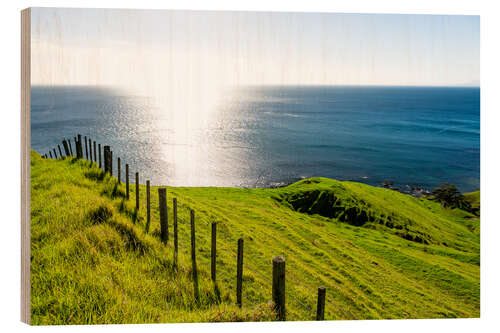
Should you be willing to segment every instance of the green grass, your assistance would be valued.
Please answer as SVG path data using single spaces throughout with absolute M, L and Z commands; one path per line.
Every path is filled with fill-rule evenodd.
M 85 161 L 43 159 L 32 151 L 31 162 L 31 244 L 32 324 L 139 323 L 166 322 L 244 321 L 275 320 L 275 315 L 269 303 L 271 295 L 272 257 L 282 254 L 286 259 L 286 288 L 287 320 L 314 320 L 318 286 L 327 287 L 325 319 L 341 319 L 480 317 L 480 290 L 479 219 L 464 211 L 443 209 L 438 203 L 405 195 L 394 191 L 352 182 L 341 182 L 324 178 L 312 178 L 280 189 L 202 188 L 167 187 L 167 193 L 170 234 L 172 230 L 172 197 L 178 198 L 180 269 L 174 270 L 172 235 L 166 247 L 160 240 L 157 186 L 151 188 L 152 218 L 150 232 L 146 235 L 146 193 L 144 184 L 140 186 L 140 210 L 135 212 L 135 185 L 131 187 L 131 199 L 125 201 L 125 186 Z M 191 274 L 189 208 L 196 211 L 196 235 L 200 298 L 194 300 Z M 241 236 L 244 240 L 243 308 L 236 307 L 236 258 L 237 240 Z M 210 280 L 210 222 L 218 222 L 217 287 Z
M 468 200 L 471 205 L 472 208 L 478 211 L 480 210 L 480 191 L 474 191 L 476 192 L 472 192 L 464 194 L 464 195 L 467 201 Z

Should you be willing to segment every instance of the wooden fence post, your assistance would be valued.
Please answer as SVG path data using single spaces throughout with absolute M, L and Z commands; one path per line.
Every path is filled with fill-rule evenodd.
M 109 163 L 110 163 L 109 159 L 110 153 L 110 147 L 111 146 L 107 145 L 103 147 L 104 153 L 104 169 L 105 173 L 111 172 L 110 171 L 110 167 Z
M 198 279 L 198 275 L 196 262 L 195 231 L 195 214 L 194 210 L 191 210 L 191 251 L 192 267 L 194 292 L 194 296 L 197 301 L 199 300 Z
M 166 244 L 168 241 L 168 226 L 166 217 L 167 213 L 166 192 L 166 188 L 158 188 L 159 199 L 160 221 L 160 228 L 161 228 L 160 232 L 161 240 Z
M 102 164 L 101 149 L 101 145 L 99 142 L 98 146 L 99 154 L 99 168 L 102 169 Z
M 79 157 L 78 144 L 78 140 L 77 137 L 74 137 L 75 151 L 75 155 L 78 160 Z
M 89 155 L 91 163 L 91 166 L 93 161 L 92 150 L 92 142 L 90 138 L 89 139 Z
M 117 159 L 117 172 L 118 184 L 121 184 L 121 161 L 119 156 Z
M 70 154 L 68 144 L 66 140 L 63 140 L 62 142 L 65 154 L 66 157 L 70 156 Z
M 130 165 L 126 164 L 126 199 L 129 200 L 129 166 Z
M 72 149 L 71 140 L 67 140 L 69 147 L 71 156 L 74 156 Z
M 58 158 L 57 155 L 55 148 L 53 150 L 55 157 L 56 160 Z
M 78 139 L 76 143 L 75 142 L 76 146 L 77 154 L 77 159 L 83 159 L 83 154 L 82 139 L 80 134 L 77 135 Z
M 87 138 L 86 136 L 84 137 L 85 143 L 85 159 L 88 160 L 88 145 Z
M 110 149 L 109 156 L 109 170 L 111 177 L 113 174 L 113 153 Z
M 70 140 L 67 139 L 63 140 L 67 143 L 66 144 L 68 147 L 69 156 L 72 156 L 72 152 L 71 147 Z
M 275 309 L 278 315 L 278 320 L 282 321 L 286 320 L 285 301 L 285 258 L 281 256 L 277 256 L 273 258 L 273 270 L 272 293 L 272 301 L 273 299 Z
M 93 142 L 94 158 L 94 162 L 98 163 L 97 162 L 97 160 L 96 156 L 97 158 L 96 149 L 96 143 L 94 140 Z
M 150 228 L 150 218 L 151 220 L 150 211 L 150 182 L 148 179 L 146 182 L 146 197 L 147 201 L 146 205 L 147 209 L 147 216 L 146 229 L 146 233 L 148 233 Z
M 177 220 L 177 198 L 173 198 L 173 218 L 174 238 L 174 266 L 177 270 L 178 266 L 178 239 Z
M 320 321 L 324 320 L 325 302 L 326 288 L 322 286 L 318 288 L 317 310 L 316 320 Z
M 139 210 L 139 174 L 137 171 L 135 174 L 135 178 L 136 196 L 136 209 Z
M 243 267 L 243 238 L 239 238 L 241 239 L 238 239 L 238 244 L 237 265 L 237 304 L 241 309 L 242 303 L 242 289 Z
M 58 143 L 58 148 L 59 154 L 61 159 L 65 158 L 64 157 L 62 153 L 62 151 L 60 146 Z
M 51 160 L 53 157 L 52 156 L 52 152 L 50 150 L 49 152 Z
M 217 224 L 216 222 L 212 222 L 211 227 L 212 225 L 211 232 L 211 278 L 213 282 L 216 282 L 216 228 Z

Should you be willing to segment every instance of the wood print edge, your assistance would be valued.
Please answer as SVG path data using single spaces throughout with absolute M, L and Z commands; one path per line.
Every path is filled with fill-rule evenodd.
M 30 97 L 31 77 L 30 73 L 31 59 L 31 9 L 28 8 L 21 11 L 21 321 L 27 324 L 31 323 L 30 306 L 30 293 L 31 289 L 30 282 Z

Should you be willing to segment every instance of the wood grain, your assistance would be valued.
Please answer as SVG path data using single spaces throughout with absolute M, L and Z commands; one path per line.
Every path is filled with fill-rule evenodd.
M 31 10 L 29 8 L 21 11 L 21 321 L 30 325 L 30 292 L 31 288 L 30 283 L 30 246 L 31 242 L 30 233 L 30 143 L 30 111 L 31 97 L 30 93 L 31 83 L 31 72 L 30 68 L 31 62 Z

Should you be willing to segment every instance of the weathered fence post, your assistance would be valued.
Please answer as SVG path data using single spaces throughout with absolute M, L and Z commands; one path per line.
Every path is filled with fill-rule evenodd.
M 85 159 L 88 160 L 88 145 L 87 138 L 86 136 L 84 137 L 85 143 Z
M 241 309 L 242 303 L 242 289 L 243 267 L 243 238 L 239 238 L 241 239 L 238 239 L 238 244 L 237 265 L 237 304 Z
M 89 139 L 89 155 L 91 163 L 91 165 L 93 161 L 92 148 L 92 142 L 90 138 Z
M 58 158 L 57 155 L 55 148 L 53 150 L 55 157 L 56 160 Z
M 192 270 L 193 276 L 194 292 L 194 296 L 197 301 L 199 300 L 198 279 L 198 275 L 196 262 L 195 241 L 195 214 L 194 210 L 191 210 L 191 248 Z
M 71 156 L 74 156 L 72 149 L 71 140 L 67 140 L 69 147 Z
M 82 139 L 80 134 L 77 135 L 78 139 L 76 143 L 75 142 L 76 146 L 77 154 L 77 159 L 83 159 L 83 154 Z
M 111 177 L 113 174 L 113 153 L 110 149 L 109 156 L 109 170 Z
M 282 321 L 286 320 L 285 303 L 285 258 L 281 256 L 277 256 L 273 258 L 273 270 L 272 293 L 272 301 L 273 299 L 275 309 L 278 315 L 278 319 Z
M 98 163 L 97 162 L 97 158 L 96 149 L 96 143 L 94 140 L 93 142 L 94 158 L 94 162 Z
M 217 224 L 216 222 L 212 222 L 211 227 L 212 225 L 211 232 L 211 278 L 213 282 L 216 282 L 216 228 Z
M 173 218 L 174 238 L 174 267 L 177 268 L 178 266 L 178 239 L 177 220 L 177 198 L 173 198 Z
M 166 188 L 158 188 L 159 199 L 160 221 L 160 232 L 161 240 L 166 244 L 168 241 L 168 226 L 166 217 L 167 213 L 166 192 Z
M 324 320 L 325 302 L 326 288 L 322 286 L 318 288 L 317 310 L 316 320 L 320 321 Z
M 104 169 L 105 173 L 111 172 L 110 171 L 110 159 L 109 161 L 110 153 L 110 146 L 106 145 L 103 150 L 104 150 Z
M 50 152 L 49 150 L 50 158 L 53 159 L 52 154 L 51 150 Z
M 137 171 L 135 174 L 135 178 L 136 196 L 136 209 L 139 210 L 139 174 Z
M 70 140 L 66 139 L 63 140 L 67 143 L 66 144 L 68 147 L 69 156 L 72 156 L 72 154 Z
M 150 218 L 151 220 L 150 211 L 150 182 L 148 179 L 146 182 L 146 197 L 147 201 L 146 205 L 147 209 L 147 215 L 146 230 L 145 228 L 147 234 L 149 232 L 150 224 Z
M 68 144 L 66 140 L 63 140 L 62 142 L 65 154 L 66 157 L 70 156 L 70 154 Z
M 129 166 L 130 165 L 126 164 L 126 199 L 129 200 Z
M 74 137 L 75 153 L 76 158 L 78 159 L 78 141 L 77 137 Z
M 59 154 L 61 159 L 65 158 L 64 157 L 62 153 L 62 151 L 60 146 L 58 143 L 58 148 Z
M 101 152 L 101 145 L 99 142 L 98 146 L 99 154 L 99 168 L 102 169 L 102 163 L 101 159 L 102 161 Z
M 117 159 L 117 172 L 118 184 L 121 184 L 121 161 L 119 156 Z

